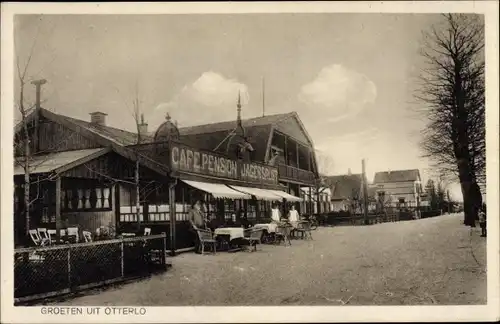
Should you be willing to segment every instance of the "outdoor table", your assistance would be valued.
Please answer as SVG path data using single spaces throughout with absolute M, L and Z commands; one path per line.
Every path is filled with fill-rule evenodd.
M 215 236 L 224 235 L 229 236 L 229 239 L 232 240 L 239 238 L 243 238 L 244 236 L 244 229 L 240 227 L 228 227 L 224 228 L 219 228 L 215 229 L 214 234 Z
M 244 229 L 240 227 L 225 227 L 223 228 L 219 228 L 215 229 L 214 234 L 216 240 L 219 241 L 222 246 L 226 245 L 229 249 L 228 252 L 240 250 L 240 246 L 244 239 Z
M 254 228 L 259 229 L 263 229 L 267 230 L 268 233 L 274 233 L 276 232 L 276 228 L 278 224 L 274 223 L 265 223 L 263 224 L 256 224 L 254 227 Z

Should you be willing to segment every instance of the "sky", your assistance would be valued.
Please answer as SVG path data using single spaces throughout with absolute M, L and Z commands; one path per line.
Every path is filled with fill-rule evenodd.
M 55 112 L 86 120 L 91 112 L 100 111 L 108 114 L 107 125 L 135 131 L 132 103 L 137 96 L 150 132 L 154 130 L 164 121 L 167 111 L 180 127 L 236 119 L 236 99 L 241 92 L 243 118 L 297 111 L 318 151 L 318 158 L 327 174 L 361 173 L 361 160 L 365 159 L 368 179 L 372 179 L 376 171 L 419 169 L 425 182 L 433 173 L 419 148 L 420 131 L 425 125 L 425 118 L 417 113 L 419 103 L 414 100 L 415 78 L 423 64 L 419 52 L 423 31 L 442 19 L 436 14 L 379 14 L 316 13 L 310 14 L 104 15 L 65 15 L 17 16 L 15 23 L 15 45 L 21 68 L 25 66 L 32 48 L 33 52 L 26 75 L 30 79 L 45 78 L 48 82 L 42 90 L 43 107 Z M 456 199 L 461 199 L 460 186 L 450 182 L 450 193 Z M 27 96 L 31 101 L 34 97 L 34 88 L 29 86 Z

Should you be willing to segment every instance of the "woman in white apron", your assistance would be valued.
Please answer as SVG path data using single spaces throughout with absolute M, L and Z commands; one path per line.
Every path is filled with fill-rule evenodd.
M 274 205 L 271 211 L 271 222 L 274 223 L 279 224 L 281 220 L 281 217 L 279 209 L 277 205 Z
M 297 226 L 300 220 L 300 217 L 298 212 L 295 208 L 295 205 L 292 204 L 290 211 L 289 209 L 288 219 L 293 228 L 297 228 Z

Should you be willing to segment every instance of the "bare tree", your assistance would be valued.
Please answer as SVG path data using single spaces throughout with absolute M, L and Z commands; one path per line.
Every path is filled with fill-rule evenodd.
M 319 177 L 315 184 L 315 189 L 317 208 L 319 214 L 320 210 L 321 202 L 319 195 L 326 190 L 330 188 L 330 184 L 328 182 L 328 176 L 331 175 L 334 169 L 334 161 L 330 156 L 323 152 L 316 150 L 316 155 L 317 165 Z
M 125 99 L 123 100 L 127 108 L 132 112 L 132 116 L 134 120 L 136 128 L 137 134 L 137 139 L 136 144 L 139 145 L 143 143 L 143 139 L 145 135 L 141 127 L 144 123 L 144 115 L 140 113 L 140 108 L 139 89 L 138 82 L 136 79 L 135 86 L 135 96 L 132 102 L 132 110 Z M 136 148 L 136 158 L 134 172 L 135 199 L 136 211 L 137 227 L 140 228 L 141 221 L 140 220 L 140 215 L 141 197 L 146 197 L 150 192 L 147 187 L 149 184 L 143 189 L 142 196 L 141 193 L 140 164 L 140 153 Z M 115 88 L 118 94 L 120 94 L 119 88 Z
M 32 199 L 30 190 L 32 185 L 30 168 L 33 168 L 32 155 L 33 146 L 37 140 L 32 138 L 32 132 L 30 129 L 32 125 L 32 121 L 29 117 L 35 108 L 39 108 L 39 92 L 37 97 L 38 102 L 32 103 L 28 103 L 26 99 L 26 85 L 31 80 L 28 73 L 29 69 L 34 53 L 40 29 L 39 28 L 34 38 L 31 47 L 24 65 L 21 63 L 21 59 L 17 50 L 16 51 L 15 60 L 18 80 L 19 84 L 18 101 L 15 105 L 21 116 L 20 124 L 21 128 L 19 133 L 16 132 L 14 139 L 15 163 L 22 167 L 24 175 L 23 192 L 24 190 L 23 204 L 23 208 L 22 212 L 24 212 L 26 235 L 30 228 L 30 209 L 33 204 L 40 196 L 40 182 L 44 180 L 39 178 L 34 182 L 37 186 L 37 191 L 36 196 Z M 40 80 L 32 83 L 44 84 L 46 80 Z M 39 121 L 36 115 L 32 120 L 36 123 Z
M 485 133 L 484 62 L 484 25 L 479 15 L 455 14 L 445 14 L 443 26 L 432 26 L 428 32 L 424 32 L 424 41 L 421 53 L 427 65 L 421 72 L 419 88 L 415 96 L 425 106 L 422 110 L 429 122 L 423 132 L 422 147 L 426 157 L 430 158 L 443 175 L 459 176 L 463 196 L 465 216 L 464 224 L 474 227 L 477 210 L 482 203 L 480 185 L 485 183 Z
M 322 151 L 316 150 L 316 155 L 319 175 L 324 179 L 329 175 L 331 175 L 334 170 L 334 162 L 332 158 L 328 155 Z

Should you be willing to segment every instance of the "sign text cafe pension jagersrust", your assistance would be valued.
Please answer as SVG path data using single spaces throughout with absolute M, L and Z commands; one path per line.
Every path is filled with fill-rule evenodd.
M 278 170 L 274 167 L 256 163 L 243 162 L 230 159 L 212 152 L 205 152 L 182 145 L 175 144 L 170 147 L 170 160 L 172 169 L 178 171 L 218 177 L 256 183 L 272 184 L 274 185 L 278 184 Z

